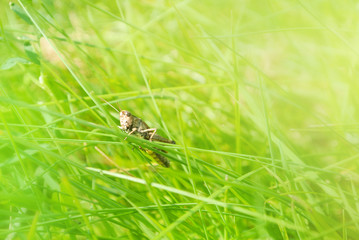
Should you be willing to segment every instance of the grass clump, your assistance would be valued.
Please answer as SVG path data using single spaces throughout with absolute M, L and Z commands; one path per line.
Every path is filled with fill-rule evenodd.
M 208 1 L 204 3 L 192 1 L 173 2 L 169 1 L 74 1 L 28 1 L 20 0 L 0 9 L 0 119 L 0 239 L 309 239 L 356 239 L 358 231 L 358 149 L 359 137 L 357 132 L 358 104 L 356 83 L 358 54 L 355 43 L 358 18 L 355 3 L 336 4 L 321 0 L 310 3 L 279 1 L 258 4 L 253 1 Z M 118 128 L 118 114 L 103 99 L 142 118 L 150 127 L 157 128 L 160 135 L 176 141 L 176 145 L 151 142 L 127 135 Z M 162 154 L 171 160 L 171 168 L 158 167 L 140 147 Z

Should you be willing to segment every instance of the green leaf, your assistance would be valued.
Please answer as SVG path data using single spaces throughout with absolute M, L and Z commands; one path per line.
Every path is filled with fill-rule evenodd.
M 32 21 L 28 16 L 23 9 L 16 4 L 12 2 L 10 2 L 10 9 L 13 11 L 21 18 L 26 22 L 31 25 L 33 25 L 33 22 Z
M 31 62 L 26 59 L 18 57 L 14 57 L 16 58 L 10 58 L 5 61 L 5 63 L 4 63 L 0 66 L 0 70 L 5 70 L 9 69 L 13 67 L 18 63 L 25 64 L 31 64 Z
M 25 42 L 24 44 L 24 48 L 25 52 L 31 61 L 32 62 L 38 65 L 40 65 L 40 63 L 38 55 L 34 50 L 32 46 L 29 42 Z

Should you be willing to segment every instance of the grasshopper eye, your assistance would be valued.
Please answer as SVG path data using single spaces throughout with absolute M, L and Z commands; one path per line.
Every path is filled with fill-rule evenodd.
M 123 110 L 124 111 L 121 111 L 120 115 L 123 116 L 125 116 L 130 117 L 131 115 L 131 113 L 127 111 Z

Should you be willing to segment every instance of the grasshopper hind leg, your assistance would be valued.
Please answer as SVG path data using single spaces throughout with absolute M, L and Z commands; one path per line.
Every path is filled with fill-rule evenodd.
M 165 167 L 169 168 L 170 166 L 170 161 L 165 157 L 159 154 L 148 149 L 145 149 L 146 153 L 150 155 L 154 160 L 162 166 Z
M 159 154 L 155 153 L 156 157 L 153 158 L 161 165 L 168 168 L 170 167 L 170 161 L 165 157 Z

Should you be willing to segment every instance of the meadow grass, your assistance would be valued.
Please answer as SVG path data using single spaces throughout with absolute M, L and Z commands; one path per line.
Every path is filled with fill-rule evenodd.
M 358 168 L 359 147 L 358 122 L 358 37 L 359 5 L 348 0 L 340 4 L 333 1 L 211 1 L 158 1 L 154 0 L 132 1 L 37 1 L 20 0 L 10 3 L 1 0 L 0 14 L 0 239 L 356 239 L 359 233 Z M 102 99 L 121 109 L 125 109 L 144 120 L 150 127 L 157 128 L 160 135 L 176 141 L 176 145 L 151 142 L 126 134 L 119 129 L 118 113 Z M 171 162 L 171 168 L 159 167 L 140 146 L 165 155 Z

